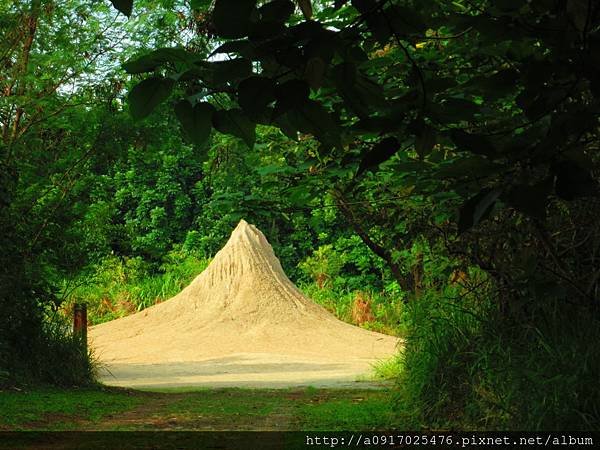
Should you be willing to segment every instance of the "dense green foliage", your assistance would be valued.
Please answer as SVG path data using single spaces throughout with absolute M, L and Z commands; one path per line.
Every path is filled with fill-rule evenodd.
M 64 282 L 78 277 L 82 269 L 107 255 L 107 242 L 118 241 L 119 225 L 103 221 L 108 212 L 95 199 L 105 188 L 98 184 L 99 179 L 112 174 L 108 169 L 121 158 L 137 136 L 148 132 L 142 127 L 132 129 L 130 115 L 122 110 L 122 94 L 125 84 L 122 71 L 117 68 L 119 54 L 130 55 L 137 51 L 133 48 L 122 49 L 125 35 L 137 39 L 136 46 L 163 45 L 177 40 L 173 28 L 179 25 L 176 14 L 165 15 L 164 5 L 146 4 L 144 17 L 126 24 L 107 2 L 0 1 L 0 239 L 2 251 L 0 257 L 0 381 L 30 379 L 69 383 L 84 383 L 90 380 L 90 370 L 69 370 L 65 361 L 81 358 L 81 347 L 71 337 L 57 310 L 65 299 Z M 149 27 L 154 27 L 159 18 L 166 19 L 172 28 L 146 34 Z M 84 354 L 77 364 L 89 367 L 89 357 Z
M 454 1 L 365 0 L 300 2 L 243 0 L 134 2 L 105 2 L 0 2 L 4 35 L 0 44 L 2 141 L 0 149 L 0 306 L 0 380 L 28 376 L 60 383 L 89 379 L 86 368 L 76 379 L 64 379 L 63 370 L 43 359 L 65 350 L 69 335 L 49 318 L 63 314 L 75 300 L 89 302 L 93 321 L 108 320 L 169 298 L 205 267 L 242 217 L 266 233 L 287 273 L 305 292 L 344 320 L 407 338 L 400 359 L 397 413 L 416 428 L 597 428 L 600 422 L 598 335 L 600 223 L 598 177 L 600 4 L 582 1 Z

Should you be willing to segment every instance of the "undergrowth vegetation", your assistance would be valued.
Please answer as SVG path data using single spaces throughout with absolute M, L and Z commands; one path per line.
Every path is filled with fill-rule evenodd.
M 95 267 L 91 274 L 85 274 L 65 285 L 67 290 L 72 283 L 76 286 L 65 292 L 67 297 L 65 313 L 69 316 L 74 303 L 84 303 L 88 305 L 88 312 L 91 324 L 96 324 L 115 319 L 139 311 L 176 295 L 207 267 L 209 260 L 177 248 L 166 255 L 162 264 L 157 268 L 153 268 L 139 257 L 128 258 L 108 257 Z
M 398 378 L 399 388 L 396 394 L 397 410 L 410 427 L 418 428 L 487 430 L 492 429 L 550 430 L 571 429 L 576 430 L 597 429 L 600 424 L 599 395 L 595 380 L 600 376 L 599 349 L 594 343 L 600 338 L 597 319 L 590 321 L 586 310 L 564 306 L 555 302 L 538 309 L 539 319 L 535 324 L 524 322 L 522 317 L 501 315 L 489 297 L 473 296 L 450 302 L 434 298 L 424 299 L 411 305 L 410 311 L 415 325 L 408 337 L 402 355 L 403 368 Z
M 97 364 L 92 352 L 82 340 L 81 336 L 73 335 L 71 327 L 71 318 L 55 312 L 49 312 L 43 320 L 40 333 L 28 342 L 28 348 L 23 350 L 23 354 L 27 355 L 27 359 L 17 358 L 19 354 L 10 355 L 14 358 L 9 364 L 10 370 L 0 370 L 0 388 L 16 384 L 25 385 L 41 383 L 65 387 L 91 385 L 95 383 Z

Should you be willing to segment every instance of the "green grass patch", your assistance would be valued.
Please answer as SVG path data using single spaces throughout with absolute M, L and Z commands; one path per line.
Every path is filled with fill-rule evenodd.
M 330 396 L 316 394 L 307 396 L 307 402 L 303 402 L 299 407 L 297 413 L 300 420 L 299 429 L 304 430 L 360 430 L 393 429 L 401 426 L 395 416 L 389 392 L 385 390 L 364 392 L 341 391 L 338 395 Z
M 61 389 L 47 387 L 20 391 L 0 391 L 0 430 L 20 430 L 33 429 L 50 430 L 77 429 L 80 422 L 85 421 L 97 422 L 109 415 L 116 414 L 133 408 L 143 402 L 143 398 L 129 390 L 93 388 Z
M 379 361 L 373 365 L 373 371 L 374 375 L 373 378 L 376 380 L 396 380 L 401 374 L 404 368 L 404 356 L 400 353 L 398 353 L 391 358 Z
M 309 388 L 299 389 L 207 389 L 191 392 L 144 392 L 110 388 L 95 388 L 68 390 L 45 388 L 37 388 L 22 392 L 8 391 L 0 392 L 0 430 L 226 430 L 358 430 L 389 429 L 400 426 L 394 416 L 391 400 L 391 392 L 386 390 L 349 390 Z

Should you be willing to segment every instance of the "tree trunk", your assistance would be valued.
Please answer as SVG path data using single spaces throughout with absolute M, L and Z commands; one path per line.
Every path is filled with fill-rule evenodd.
M 403 290 L 410 292 L 415 291 L 415 286 L 412 274 L 407 276 L 403 275 L 401 268 L 394 260 L 391 252 L 371 239 L 367 232 L 356 218 L 352 210 L 344 198 L 342 192 L 336 191 L 332 193 L 336 201 L 338 208 L 346 220 L 353 230 L 361 239 L 370 250 L 385 261 L 390 269 L 393 276 L 400 285 Z
M 28 72 L 29 63 L 31 52 L 36 34 L 40 14 L 41 0 L 32 0 L 30 6 L 29 14 L 23 17 L 23 43 L 13 74 L 12 80 L 8 81 L 3 93 L 7 98 L 13 95 L 13 89 L 17 86 L 13 96 L 20 97 L 24 95 L 26 91 L 26 87 L 25 79 Z M 2 133 L 4 142 L 9 147 L 19 134 L 20 125 L 25 112 L 21 106 L 14 104 L 10 111 L 8 111 L 4 120 Z M 10 157 L 10 152 L 5 156 Z

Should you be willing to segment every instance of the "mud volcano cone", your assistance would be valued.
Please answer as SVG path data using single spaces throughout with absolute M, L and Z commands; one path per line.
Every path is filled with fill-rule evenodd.
M 303 295 L 287 277 L 266 238 L 257 228 L 242 220 L 208 267 L 187 287 L 175 297 L 135 314 L 93 327 L 90 331 L 90 343 L 97 357 L 111 375 L 104 374 L 105 382 L 122 385 L 185 385 L 189 384 L 246 385 L 267 379 L 279 370 L 281 375 L 270 384 L 303 384 L 302 370 L 295 370 L 296 378 L 290 381 L 282 374 L 296 365 L 304 365 L 307 383 L 315 383 L 315 374 L 327 378 L 326 372 L 309 364 L 326 363 L 333 372 L 333 363 L 346 381 L 367 370 L 372 362 L 393 355 L 398 342 L 397 338 L 369 331 L 344 323 Z M 261 374 L 261 367 L 270 372 Z

